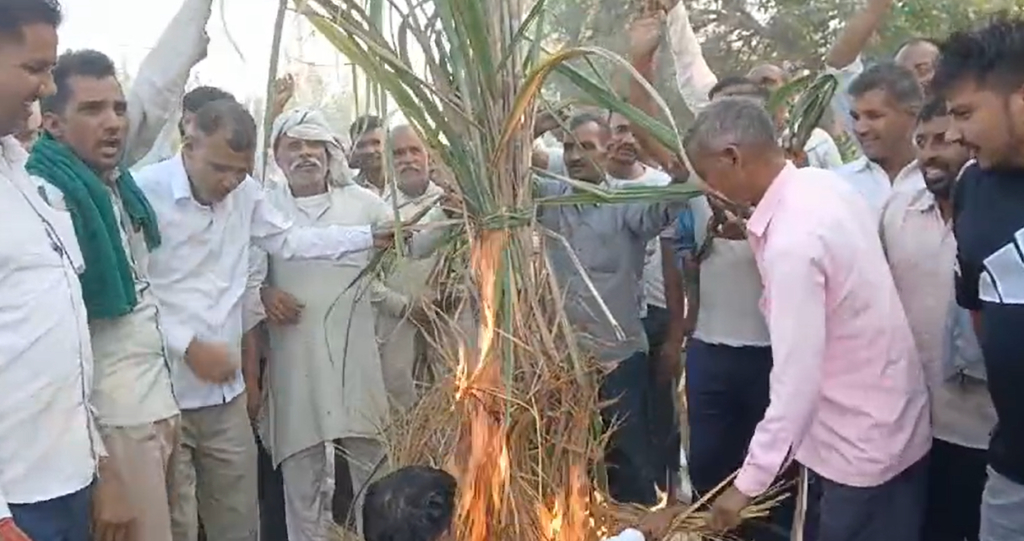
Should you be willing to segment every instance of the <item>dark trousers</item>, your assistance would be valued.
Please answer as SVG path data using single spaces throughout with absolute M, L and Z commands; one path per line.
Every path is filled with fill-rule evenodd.
M 926 503 L 929 466 L 927 457 L 911 466 L 889 481 L 874 487 L 854 487 L 838 484 L 811 471 L 808 495 L 808 512 L 806 516 L 805 531 L 806 541 L 932 541 L 921 537 L 924 513 Z
M 735 347 L 708 343 L 695 339 L 688 342 L 686 389 L 690 438 L 688 461 L 689 472 L 696 499 L 711 491 L 742 466 L 751 438 L 769 403 L 769 378 L 772 367 L 771 347 L 746 346 Z M 790 498 L 777 507 L 768 521 L 751 521 L 743 527 L 740 537 L 757 541 L 787 539 L 792 523 L 794 499 Z M 795 467 L 785 473 L 794 476 L 796 471 Z
M 260 541 L 288 541 L 285 512 L 283 480 L 280 468 L 274 468 L 273 462 L 269 453 L 264 447 L 257 437 L 258 451 L 258 489 L 260 516 Z
M 605 428 L 612 430 L 605 457 L 607 469 L 608 487 L 611 497 L 620 502 L 653 505 L 658 500 L 655 488 L 656 476 L 652 468 L 651 451 L 652 447 L 649 429 L 648 405 L 650 382 L 649 361 L 646 352 L 639 352 L 622 361 L 604 377 L 599 393 L 601 401 L 609 403 L 601 411 Z
M 10 504 L 9 507 L 15 524 L 33 541 L 90 541 L 91 503 L 91 486 L 70 494 L 50 500 L 28 504 Z
M 986 471 L 987 461 L 985 450 L 964 447 L 935 438 L 929 458 L 928 488 L 923 537 L 925 541 L 975 541 L 979 539 L 981 500 L 987 477 Z
M 661 377 L 657 370 L 661 349 L 665 342 L 670 322 L 670 314 L 667 309 L 652 305 L 647 305 L 647 316 L 643 322 L 649 345 L 650 392 L 648 404 L 649 431 L 652 447 L 651 451 L 652 469 L 655 475 L 659 490 L 666 491 L 669 487 L 669 481 L 677 480 L 680 468 L 681 439 L 678 414 L 676 408 L 676 382 Z M 678 362 L 683 362 L 679 354 Z

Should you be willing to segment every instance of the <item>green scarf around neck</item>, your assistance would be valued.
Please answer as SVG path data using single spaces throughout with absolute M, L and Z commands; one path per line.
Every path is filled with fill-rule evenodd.
M 112 200 L 112 194 L 102 179 L 67 146 L 44 132 L 33 148 L 26 166 L 29 173 L 41 178 L 56 188 L 63 194 L 85 262 L 85 270 L 80 276 L 83 296 L 89 319 L 110 319 L 128 315 L 137 304 L 134 275 L 129 258 L 126 254 Z M 142 231 L 148 248 L 152 250 L 160 245 L 160 235 L 155 214 L 147 199 L 126 168 L 120 168 L 115 185 L 123 207 L 128 228 Z

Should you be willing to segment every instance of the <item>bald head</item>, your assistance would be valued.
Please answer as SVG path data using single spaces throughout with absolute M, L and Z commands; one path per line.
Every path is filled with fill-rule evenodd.
M 772 91 L 776 90 L 787 82 L 788 77 L 785 71 L 780 67 L 773 64 L 762 64 L 754 68 L 748 73 L 747 78 L 753 81 L 757 84 L 765 87 Z
M 939 47 L 929 39 L 919 38 L 907 42 L 898 49 L 894 58 L 895 63 L 912 72 L 923 90 L 927 91 L 933 77 L 935 64 L 939 55 Z

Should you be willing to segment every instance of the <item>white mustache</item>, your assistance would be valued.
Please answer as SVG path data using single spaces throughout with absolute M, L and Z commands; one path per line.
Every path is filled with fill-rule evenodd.
M 323 164 L 317 159 L 312 158 L 298 161 L 292 163 L 290 167 L 290 171 L 294 171 L 301 167 L 312 165 L 323 169 Z

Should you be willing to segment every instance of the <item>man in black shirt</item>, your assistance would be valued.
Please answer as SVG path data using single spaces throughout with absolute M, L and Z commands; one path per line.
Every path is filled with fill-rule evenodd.
M 980 537 L 981 541 L 1015 541 L 1024 539 L 1024 341 L 1020 340 L 1024 332 L 1024 19 L 1000 17 L 981 29 L 955 33 L 943 44 L 932 90 L 947 99 L 951 123 L 947 137 L 969 148 L 977 160 L 965 170 L 954 195 L 954 230 L 958 244 L 956 292 L 958 302 L 972 313 L 984 355 L 990 391 L 999 419 L 989 446 L 990 474 L 983 499 Z

